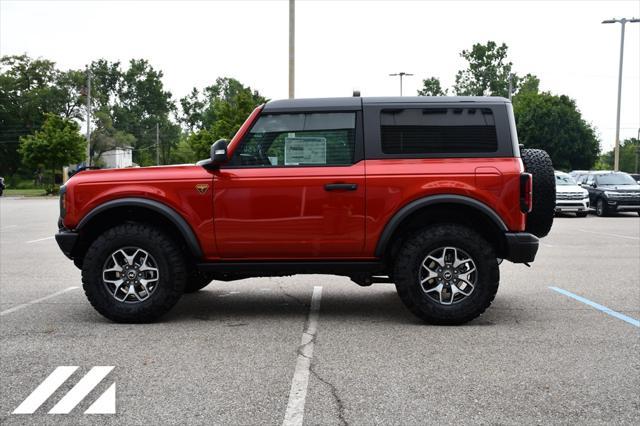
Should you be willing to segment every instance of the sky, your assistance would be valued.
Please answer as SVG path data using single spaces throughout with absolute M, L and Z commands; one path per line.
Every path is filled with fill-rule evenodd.
M 603 19 L 640 17 L 640 1 L 311 1 L 297 0 L 296 5 L 296 97 L 350 96 L 355 88 L 364 96 L 398 96 L 399 78 L 387 75 L 401 71 L 415 74 L 404 79 L 404 95 L 415 95 L 425 77 L 439 77 L 446 88 L 453 85 L 456 72 L 466 65 L 459 52 L 490 40 L 509 45 L 509 58 L 518 74 L 532 73 L 540 77 L 542 90 L 574 97 L 584 118 L 596 128 L 604 151 L 614 145 L 620 39 L 620 24 L 601 25 Z M 163 71 L 165 86 L 177 100 L 195 87 L 201 88 L 212 84 L 218 76 L 233 77 L 271 99 L 287 98 L 288 94 L 288 1 L 22 1 L 0 0 L 0 55 L 22 54 L 54 60 L 61 69 L 78 69 L 99 58 L 126 63 L 130 58 L 147 58 L 154 67 Z M 621 139 L 637 136 L 640 125 L 640 23 L 626 25 L 621 122 Z

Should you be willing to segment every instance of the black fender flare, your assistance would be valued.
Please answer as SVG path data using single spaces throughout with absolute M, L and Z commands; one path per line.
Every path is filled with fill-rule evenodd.
M 144 198 L 132 197 L 126 197 L 108 201 L 94 208 L 81 219 L 75 229 L 79 231 L 98 215 L 110 209 L 124 207 L 139 207 L 151 210 L 160 214 L 174 224 L 183 237 L 190 252 L 197 258 L 202 258 L 203 254 L 198 240 L 188 222 L 177 212 L 172 208 L 160 202 Z
M 391 238 L 396 230 L 407 217 L 419 209 L 432 205 L 448 203 L 460 204 L 472 207 L 484 214 L 503 232 L 507 232 L 508 229 L 504 222 L 494 210 L 485 204 L 475 199 L 464 196 L 452 194 L 440 194 L 436 195 L 428 196 L 413 201 L 401 208 L 387 223 L 378 241 L 375 252 L 375 256 L 379 258 L 383 257 L 387 247 L 391 240 Z

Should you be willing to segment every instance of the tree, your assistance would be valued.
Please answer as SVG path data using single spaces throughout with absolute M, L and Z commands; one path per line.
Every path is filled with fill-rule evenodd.
M 517 95 L 514 99 L 514 110 L 517 126 L 519 141 L 527 147 L 544 149 L 549 153 L 556 168 L 568 170 L 577 169 L 590 169 L 594 164 L 599 154 L 599 142 L 592 126 L 585 122 L 573 99 L 563 95 L 559 96 L 553 95 L 547 92 L 539 93 L 529 91 Z
M 20 166 L 20 157 L 18 150 L 20 137 L 31 134 L 43 124 L 46 113 L 52 113 L 68 118 L 81 118 L 83 105 L 80 90 L 83 85 L 80 75 L 75 71 L 62 72 L 56 69 L 54 62 L 43 59 L 33 59 L 25 55 L 0 57 L 0 175 L 4 176 L 13 175 Z
M 99 161 L 103 153 L 118 147 L 131 147 L 135 146 L 136 139 L 133 135 L 114 128 L 111 118 L 105 111 L 99 111 L 94 114 L 94 123 L 96 127 L 91 134 L 91 148 L 92 164 Z
M 190 95 L 180 100 L 183 107 L 183 115 L 181 121 L 189 127 L 193 126 L 198 129 L 195 133 L 190 134 L 187 141 L 195 155 L 200 159 L 209 157 L 210 145 L 217 139 L 231 139 L 256 106 L 266 102 L 266 99 L 257 92 L 243 85 L 234 78 L 217 78 L 215 85 L 206 87 L 201 94 L 194 88 Z
M 479 43 L 473 45 L 471 50 L 463 50 L 460 55 L 469 63 L 467 69 L 458 71 L 455 80 L 454 90 L 458 95 L 475 96 L 491 95 L 508 97 L 508 78 L 511 73 L 512 67 L 512 63 L 506 61 L 508 49 L 507 45 L 503 43 L 499 46 L 493 41 L 489 41 L 484 45 Z
M 630 173 L 638 173 L 640 165 L 640 140 L 636 138 L 629 138 L 622 141 L 619 148 L 619 170 Z M 614 166 L 614 150 L 604 153 L 600 156 L 597 164 L 597 168 L 600 169 L 612 170 Z M 636 157 L 639 159 L 637 163 Z
M 437 77 L 431 77 L 423 80 L 423 88 L 420 90 L 418 90 L 418 96 L 446 96 L 449 89 L 442 89 L 440 81 Z
M 169 161 L 171 151 L 177 144 L 180 138 L 180 126 L 171 120 L 177 111 L 171 92 L 165 90 L 162 82 L 163 72 L 155 69 L 148 61 L 141 59 L 133 59 L 129 61 L 127 70 L 122 68 L 120 62 L 111 62 L 101 59 L 90 64 L 92 79 L 92 104 L 98 125 L 106 124 L 105 117 L 110 119 L 109 127 L 114 131 L 97 128 L 103 131 L 101 135 L 111 139 L 98 141 L 103 142 L 102 147 L 106 147 L 115 143 L 112 137 L 119 136 L 122 143 L 133 143 L 133 161 L 141 165 L 156 164 L 156 124 L 159 128 L 160 158 L 163 163 Z M 95 151 L 99 155 L 100 145 Z
M 40 130 L 35 131 L 33 135 L 21 136 L 19 149 L 23 162 L 34 169 L 43 169 L 51 171 L 54 178 L 57 170 L 66 165 L 80 162 L 84 159 L 86 147 L 86 140 L 80 135 L 78 124 L 73 120 L 50 113 L 46 113 L 44 122 Z

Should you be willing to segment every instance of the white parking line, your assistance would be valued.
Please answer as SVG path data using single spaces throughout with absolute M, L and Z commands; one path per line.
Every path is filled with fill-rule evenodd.
M 608 233 L 592 231 L 581 229 L 579 230 L 583 232 L 595 234 L 609 236 L 620 238 L 630 239 L 635 240 L 640 240 L 640 237 L 636 237 L 623 235 L 617 234 Z
M 35 304 L 39 303 L 67 292 L 78 288 L 77 286 L 73 286 L 41 298 L 28 302 L 21 304 L 0 312 L 0 316 L 8 314 L 29 306 Z
M 11 225 L 7 226 L 0 228 L 0 230 L 3 230 L 15 228 L 18 226 L 16 225 Z
M 292 381 L 288 404 L 282 426 L 301 426 L 303 423 L 304 410 L 311 362 L 319 317 L 322 286 L 315 286 L 313 291 L 309 313 L 306 328 L 303 333 L 300 346 L 299 345 L 297 360 L 294 375 Z
M 25 242 L 28 243 L 33 243 L 42 241 L 49 240 L 54 238 L 54 236 L 49 236 L 51 237 L 48 237 L 32 240 Z

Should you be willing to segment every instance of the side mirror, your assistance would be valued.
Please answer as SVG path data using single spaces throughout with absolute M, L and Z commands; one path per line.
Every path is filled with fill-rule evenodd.
M 598 187 L 597 186 L 597 185 L 595 182 L 590 185 L 590 186 L 594 188 Z
M 213 164 L 218 165 L 224 163 L 228 160 L 227 155 L 227 148 L 228 142 L 224 139 L 220 139 L 213 143 L 211 147 L 210 153 L 210 157 Z

